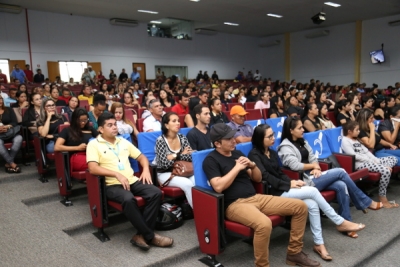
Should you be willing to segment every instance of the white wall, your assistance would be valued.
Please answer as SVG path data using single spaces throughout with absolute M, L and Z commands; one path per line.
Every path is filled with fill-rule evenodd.
M 133 62 L 146 63 L 147 79 L 155 78 L 155 65 L 188 66 L 190 79 L 195 77 L 200 69 L 211 74 L 215 69 L 221 79 L 233 79 L 239 70 L 246 70 L 259 68 L 257 54 L 253 52 L 256 48 L 258 43 L 258 38 L 220 33 L 214 36 L 194 35 L 192 41 L 147 37 L 146 23 L 134 28 L 110 25 L 107 19 L 83 17 L 36 11 L 29 11 L 29 20 L 32 54 L 32 65 L 35 69 L 38 63 L 47 75 L 47 61 L 67 60 L 101 62 L 104 74 L 108 74 L 111 68 L 118 74 L 123 67 L 130 73 Z M 26 32 L 25 13 L 17 15 L 2 13 L 0 21 L 6 27 L 0 27 L 0 58 L 19 59 L 24 59 L 29 63 L 29 57 Z
M 292 33 L 291 36 L 291 78 L 295 79 L 299 82 L 308 82 L 312 78 L 318 79 L 325 82 L 331 82 L 331 84 L 348 84 L 354 82 L 355 41 L 355 23 L 326 28 L 322 28 Z M 309 39 L 304 35 L 316 32 L 329 29 L 331 33 L 327 36 Z
M 400 15 L 365 21 L 363 21 L 362 32 L 362 47 L 361 76 L 361 80 L 369 85 L 376 82 L 380 88 L 384 88 L 395 83 L 400 81 L 400 51 L 399 47 L 400 43 L 400 26 L 396 26 L 392 27 L 387 24 L 390 21 L 400 20 Z M 385 62 L 381 64 L 371 64 L 369 52 L 375 50 L 380 49 L 382 43 L 384 43 Z
M 260 72 L 264 78 L 272 77 L 270 78 L 274 80 L 280 79 L 279 80 L 284 82 L 285 74 L 285 44 L 284 35 L 278 35 L 262 38 L 260 38 L 259 43 L 260 45 L 265 44 L 269 44 L 279 39 L 280 44 L 275 46 L 265 47 L 259 47 L 258 49 Z

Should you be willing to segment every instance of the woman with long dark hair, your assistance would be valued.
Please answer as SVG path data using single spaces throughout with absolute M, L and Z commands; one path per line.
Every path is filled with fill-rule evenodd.
M 70 122 L 70 126 L 62 130 L 57 139 L 54 148 L 55 151 L 65 151 L 74 153 L 79 152 L 84 152 L 79 154 L 80 155 L 77 159 L 77 156 L 71 157 L 71 167 L 73 171 L 84 171 L 87 169 L 86 156 L 86 148 L 88 143 L 91 138 L 97 138 L 98 132 L 90 126 L 88 116 L 88 112 L 83 108 L 76 108 L 72 114 Z
M 352 112 L 349 100 L 345 99 L 344 100 L 340 100 L 335 106 L 335 113 L 336 119 L 338 126 L 343 125 L 347 122 L 349 121 L 353 121 L 355 120 L 354 113 Z
M 277 95 L 277 96 L 272 97 L 270 101 L 270 107 L 268 111 L 268 118 L 274 118 L 287 116 L 287 114 L 284 110 L 283 105 L 283 101 L 281 97 Z
M 303 125 L 306 132 L 312 132 L 316 131 L 323 130 L 325 129 L 325 125 L 320 122 L 318 118 L 319 110 L 316 104 L 312 103 L 309 103 L 305 106 L 304 111 L 304 115 L 305 115 L 302 119 Z
M 166 90 L 165 89 L 161 89 L 159 92 L 159 98 L 160 102 L 163 107 L 169 107 L 167 108 L 174 106 L 175 102 L 174 99 L 171 99 L 168 94 Z
M 46 146 L 46 153 L 53 153 L 54 151 L 55 140 L 55 136 L 58 132 L 58 126 L 64 124 L 70 124 L 63 115 L 58 114 L 56 109 L 55 103 L 52 99 L 48 98 L 42 101 L 42 103 L 37 121 L 38 132 L 40 136 L 45 138 Z
M 270 189 L 269 194 L 279 196 L 304 200 L 308 207 L 309 211 L 309 219 L 314 241 L 314 245 L 313 250 L 321 256 L 323 260 L 331 261 L 332 259 L 324 245 L 321 226 L 320 209 L 324 212 L 329 219 L 334 223 L 339 231 L 359 230 L 358 225 L 349 221 L 338 215 L 332 207 L 325 200 L 317 188 L 311 186 L 307 186 L 306 183 L 300 180 L 292 180 L 282 172 L 279 162 L 278 153 L 269 148 L 275 143 L 274 133 L 271 127 L 266 124 L 262 124 L 255 127 L 252 139 L 253 148 L 250 152 L 248 158 L 256 164 L 262 175 L 262 179 L 268 183 Z
M 358 136 L 359 140 L 369 149 L 374 149 L 375 151 L 374 153 L 377 158 L 381 158 L 391 156 L 395 156 L 398 161 L 396 165 L 400 167 L 400 149 L 396 146 L 382 138 L 379 133 L 375 131 L 375 128 L 373 111 L 369 109 L 363 109 L 359 111 L 356 120 L 358 123 L 360 132 Z
M 311 148 L 303 138 L 304 129 L 301 120 L 296 117 L 288 117 L 285 121 L 283 126 L 281 143 L 278 149 L 278 153 L 283 165 L 294 171 L 304 171 L 303 179 L 306 184 L 310 186 L 315 186 L 319 191 L 326 190 L 335 190 L 339 207 L 339 215 L 349 221 L 353 221 L 350 214 L 349 201 L 351 199 L 356 208 L 364 211 L 368 208 L 374 210 L 381 209 L 382 203 L 378 203 L 373 201 L 360 190 L 345 171 L 341 168 L 336 168 L 322 172 L 317 159 L 314 154 Z M 356 231 L 362 229 L 366 226 L 360 223 L 356 229 L 346 231 L 348 236 L 354 238 L 358 237 Z
M 269 92 L 262 92 L 259 94 L 258 101 L 255 103 L 254 108 L 255 109 L 266 109 L 270 108 L 270 96 Z
M 376 98 L 374 102 L 374 118 L 377 120 L 383 120 L 385 118 L 385 114 L 386 104 L 384 99 L 382 98 Z
M 187 138 L 183 135 L 179 133 L 180 125 L 179 116 L 173 112 L 167 112 L 162 118 L 162 135 L 157 138 L 155 147 L 156 151 L 156 157 L 154 160 L 157 166 L 157 172 L 159 183 L 162 185 L 171 177 L 172 167 L 176 160 L 192 162 L 192 157 L 191 155 L 193 151 Z M 189 204 L 192 206 L 192 194 L 191 190 L 195 183 L 194 176 L 187 178 L 186 177 L 174 176 L 169 183 L 170 186 L 175 186 L 180 188 L 184 191 Z
M 13 137 L 6 139 L 0 138 L 0 155 L 6 162 L 5 167 L 6 173 L 20 173 L 21 171 L 20 167 L 14 162 L 15 157 L 19 150 L 22 144 L 23 139 L 19 132 L 15 132 Z M 11 108 L 5 106 L 3 97 L 0 94 L 0 135 L 8 132 L 9 131 L 14 131 L 13 128 L 17 126 L 17 120 L 15 114 Z M 6 148 L 4 144 L 12 142 L 12 146 L 9 152 L 7 148 Z
M 230 121 L 229 120 L 224 112 L 222 111 L 225 107 L 226 106 L 222 106 L 221 100 L 217 98 L 213 98 L 209 101 L 210 117 L 211 115 L 209 127 L 217 123 L 227 123 Z
M 329 118 L 327 115 L 328 111 L 327 105 L 325 104 L 317 104 L 318 110 L 318 118 L 321 124 L 322 125 L 327 129 L 336 128 L 336 127 L 333 123 Z

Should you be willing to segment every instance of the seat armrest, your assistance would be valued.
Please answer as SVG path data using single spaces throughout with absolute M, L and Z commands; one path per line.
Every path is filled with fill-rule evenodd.
M 332 163 L 330 163 L 323 161 L 319 161 L 319 164 L 321 168 L 321 171 L 326 171 L 332 168 Z
M 304 171 L 294 171 L 286 167 L 282 167 L 281 169 L 285 175 L 286 174 L 290 179 L 297 180 L 302 180 Z
M 335 156 L 338 162 L 344 170 L 348 173 L 352 173 L 356 171 L 355 168 L 355 155 L 351 155 L 340 153 L 333 153 Z
M 106 194 L 105 176 L 98 176 L 92 175 L 87 169 L 86 173 L 86 177 L 87 189 L 92 220 L 93 225 L 97 228 L 101 228 L 108 224 L 108 214 Z
M 192 189 L 193 208 L 196 231 L 200 248 L 203 253 L 213 255 L 218 255 L 224 248 L 225 244 L 224 235 L 225 231 L 224 220 L 224 195 L 208 189 L 203 188 L 195 185 Z
M 71 184 L 70 161 L 70 156 L 69 152 L 64 152 L 56 151 L 55 153 L 56 169 L 57 180 L 59 188 L 60 195 L 65 196 L 69 195 L 70 194 Z
M 256 191 L 256 193 L 261 194 L 268 194 L 268 183 L 265 181 L 261 180 L 261 182 L 256 182 L 252 181 L 252 183 Z
M 159 186 L 157 172 L 157 165 L 151 163 L 150 162 L 149 167 L 151 174 L 152 181 L 154 185 L 158 187 Z

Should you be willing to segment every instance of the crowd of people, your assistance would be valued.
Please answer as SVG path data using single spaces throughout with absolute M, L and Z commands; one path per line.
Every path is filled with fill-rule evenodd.
M 194 209 L 191 190 L 195 183 L 194 177 L 171 177 L 172 167 L 176 161 L 192 162 L 192 152 L 214 148 L 203 162 L 203 169 L 215 192 L 224 193 L 225 218 L 254 228 L 254 253 L 256 266 L 268 266 L 268 245 L 272 226 L 266 215 L 293 216 L 286 262 L 303 266 L 320 266 L 319 262 L 312 259 L 302 252 L 304 231 L 308 213 L 314 243 L 313 250 L 324 260 L 333 260 L 327 249 L 322 234 L 319 209 L 336 225 L 337 230 L 352 238 L 358 238 L 358 232 L 365 228 L 365 224 L 352 222 L 350 200 L 359 211 L 398 208 L 398 204 L 385 196 L 394 165 L 400 167 L 400 83 L 383 90 L 357 83 L 346 86 L 335 86 L 312 79 L 310 83 L 284 82 L 263 79 L 258 71 L 239 80 L 247 83 L 219 81 L 215 70 L 211 78 L 200 71 L 195 80 L 179 80 L 175 77 L 165 79 L 160 76 L 153 82 L 141 85 L 139 73 L 134 69 L 130 77 L 123 71 L 118 78 L 111 69 L 109 79 L 95 74 L 89 65 L 82 76 L 84 83 L 80 92 L 75 94 L 67 83 L 45 83 L 28 91 L 27 76 L 16 66 L 13 78 L 18 80 L 18 88 L 10 87 L 8 94 L 2 92 L 0 98 L 0 154 L 6 162 L 5 168 L 8 173 L 20 173 L 22 168 L 14 162 L 23 140 L 19 126 L 27 128 L 29 140 L 36 135 L 45 138 L 47 152 L 72 151 L 71 166 L 73 170 L 89 170 L 91 174 L 106 176 L 107 198 L 122 204 L 123 212 L 137 231 L 130 242 L 144 251 L 150 249 L 150 245 L 168 247 L 173 245 L 173 239 L 154 232 L 156 218 L 162 195 L 160 189 L 152 185 L 148 159 L 131 143 L 116 135 L 131 134 L 134 140 L 139 132 L 161 131 L 154 144 L 156 157 L 153 163 L 157 165 L 158 184 L 168 184 L 182 189 L 190 206 Z M 345 153 L 355 155 L 356 169 L 364 168 L 381 174 L 379 185 L 379 202 L 374 201 L 362 192 L 342 168 L 322 171 L 312 150 L 303 137 L 303 133 L 332 128 L 343 125 L 342 149 Z M 253 128 L 245 122 L 247 113 L 244 103 L 254 103 L 254 109 L 267 110 L 268 118 L 285 117 L 280 145 L 276 152 L 272 148 L 276 135 L 266 123 Z M 257 195 L 250 181 L 266 180 L 271 187 L 270 195 Z M 337 213 L 319 193 L 323 190 L 335 190 L 339 207 Z M 303 180 L 292 180 L 281 171 L 279 161 L 291 170 L 304 172 Z M 247 156 L 235 149 L 236 143 L 252 142 L 253 149 Z M 128 160 L 131 156 L 142 166 L 141 176 L 136 178 Z M 146 201 L 146 208 L 141 213 L 132 195 L 142 196 Z M 184 116 L 185 127 L 192 127 L 186 136 L 179 133 L 181 126 L 180 116 Z M 134 120 L 143 118 L 143 129 L 139 128 Z M 88 101 L 88 108 L 81 107 L 81 101 Z M 59 125 L 70 124 L 59 133 Z M 4 143 L 12 143 L 11 149 L 7 150 Z M 375 119 L 381 121 L 376 130 Z M 229 103 L 236 103 L 228 110 Z M 334 114 L 335 123 L 329 114 Z

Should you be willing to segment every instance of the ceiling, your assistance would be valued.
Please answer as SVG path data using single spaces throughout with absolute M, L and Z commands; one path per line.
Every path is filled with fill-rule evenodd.
M 64 0 L 0 0 L 2 3 L 18 5 L 28 9 L 84 16 L 106 18 L 120 18 L 136 20 L 146 23 L 150 21 L 165 18 L 175 18 L 194 21 L 195 28 L 205 28 L 227 33 L 254 36 L 269 36 L 283 33 L 330 26 L 392 15 L 400 14 L 400 0 L 335 0 L 331 2 L 340 3 L 341 7 L 335 8 L 323 4 L 326 0 L 220 0 L 201 0 L 197 2 L 186 0 Z M 319 25 L 312 24 L 311 17 L 323 10 L 326 14 L 326 21 Z M 156 15 L 136 12 L 140 9 L 158 11 Z M 283 15 L 280 19 L 266 16 L 267 12 Z M 224 25 L 223 22 L 231 22 L 240 23 L 237 27 Z

